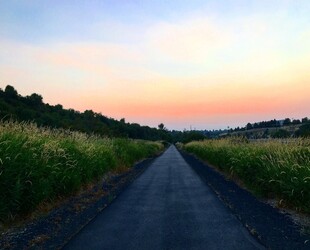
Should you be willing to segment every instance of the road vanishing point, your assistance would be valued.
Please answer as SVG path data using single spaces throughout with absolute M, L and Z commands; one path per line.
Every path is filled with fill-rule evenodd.
M 186 162 L 174 146 L 171 146 L 159 157 L 123 192 L 105 209 L 100 213 L 65 245 L 64 249 L 111 249 L 115 250 L 134 249 L 145 249 L 149 250 L 156 249 L 239 249 L 264 249 L 222 202 L 210 188 Z

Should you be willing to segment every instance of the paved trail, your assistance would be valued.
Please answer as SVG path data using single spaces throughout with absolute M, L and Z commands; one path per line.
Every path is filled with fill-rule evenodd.
M 164 154 L 157 158 L 149 168 L 136 180 L 107 208 L 101 213 L 66 245 L 64 249 L 145 249 L 149 250 L 156 249 L 263 249 L 241 224 L 222 203 L 217 197 L 184 160 L 175 147 L 171 146 Z

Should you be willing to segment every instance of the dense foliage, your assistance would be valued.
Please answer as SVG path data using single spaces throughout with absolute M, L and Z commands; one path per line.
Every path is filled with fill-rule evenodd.
M 287 204 L 309 213 L 310 211 L 310 139 L 268 140 L 250 142 L 246 139 L 240 138 L 229 138 L 231 139 L 212 140 L 208 140 L 201 142 L 192 142 L 187 144 L 183 147 L 186 151 L 194 154 L 225 172 L 237 177 L 250 189 L 266 197 L 278 198 L 281 204 Z
M 24 97 L 18 94 L 14 87 L 7 85 L 4 91 L 0 89 L 0 119 L 8 120 L 12 119 L 20 121 L 32 121 L 36 123 L 40 126 L 47 126 L 55 128 L 61 128 L 88 133 L 92 133 L 112 137 L 125 137 L 137 139 L 154 140 L 162 140 L 171 141 L 172 139 L 168 131 L 164 129 L 151 128 L 147 126 L 141 126 L 135 123 L 130 124 L 125 122 L 125 118 L 118 121 L 112 118 L 109 118 L 99 113 L 94 112 L 91 110 L 87 110 L 83 112 L 79 112 L 72 109 L 65 109 L 59 104 L 54 106 L 43 102 L 43 99 L 41 95 L 35 93 Z
M 67 195 L 77 190 L 83 185 L 101 177 L 108 171 L 120 168 L 127 168 L 137 161 L 155 154 L 161 151 L 163 147 L 162 143 L 139 140 L 124 139 L 111 139 L 72 131 L 39 127 L 32 123 L 9 122 L 0 122 L 0 220 L 4 220 L 9 217 L 30 212 L 39 204 L 44 201 L 50 201 L 59 196 Z

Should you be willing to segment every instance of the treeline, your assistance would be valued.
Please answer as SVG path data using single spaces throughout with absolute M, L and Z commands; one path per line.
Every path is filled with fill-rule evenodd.
M 19 121 L 32 121 L 36 123 L 40 126 L 45 126 L 53 128 L 61 128 L 88 133 L 89 134 L 96 134 L 109 137 L 117 137 L 139 139 L 150 140 L 154 141 L 161 140 L 173 143 L 178 142 L 186 143 L 195 140 L 202 140 L 208 138 L 217 138 L 227 134 L 227 135 L 245 131 L 249 136 L 254 138 L 251 132 L 255 129 L 266 129 L 265 133 L 257 138 L 280 137 L 289 137 L 293 136 L 300 137 L 306 137 L 310 136 L 310 120 L 306 117 L 300 120 L 292 120 L 288 118 L 281 120 L 274 120 L 258 122 L 253 124 L 249 123 L 244 127 L 231 128 L 223 130 L 183 131 L 167 130 L 162 123 L 156 128 L 152 128 L 148 126 L 142 126 L 136 123 L 128 123 L 124 119 L 118 120 L 104 116 L 91 110 L 87 110 L 80 112 L 73 109 L 64 109 L 62 105 L 52 105 L 43 102 L 43 97 L 39 94 L 34 93 L 28 96 L 21 96 L 13 86 L 7 85 L 3 91 L 0 87 L 0 119 L 5 120 L 13 119 Z M 299 126 L 297 130 L 293 133 L 286 130 L 285 127 L 289 127 L 290 125 Z M 279 128 L 276 132 L 271 134 L 268 130 L 270 128 Z
M 257 122 L 253 123 L 248 123 L 243 127 L 229 128 L 225 129 L 213 130 L 204 130 L 200 131 L 207 138 L 216 138 L 230 136 L 243 136 L 254 139 L 267 138 L 277 138 L 300 137 L 310 137 L 310 118 L 305 117 L 301 119 L 294 119 L 286 118 L 282 120 L 278 120 L 274 119 L 273 120 Z
M 300 137 L 310 137 L 310 121 L 308 117 L 305 117 L 301 119 L 294 119 L 286 118 L 282 120 L 273 120 L 267 121 L 257 122 L 253 124 L 249 123 L 244 127 L 241 128 L 237 127 L 238 128 L 228 130 L 227 133 L 229 135 L 241 134 L 249 138 L 277 138 Z
M 268 121 L 255 122 L 254 124 L 250 123 L 246 123 L 248 124 L 244 127 L 238 127 L 234 129 L 231 130 L 231 132 L 234 131 L 242 131 L 254 129 L 265 128 L 270 128 L 288 126 L 293 125 L 306 124 L 310 122 L 310 120 L 306 117 L 301 119 L 295 119 L 291 120 L 290 118 L 286 118 L 283 120 L 277 120 L 275 119 Z
M 263 128 L 279 127 L 286 126 L 294 125 L 305 124 L 309 122 L 309 119 L 306 117 L 299 120 L 300 119 L 295 119 L 291 120 L 290 118 L 286 118 L 283 120 L 276 120 L 264 121 L 256 123 L 253 124 L 249 123 L 246 125 L 245 129 L 250 130 L 250 129 Z
M 13 86 L 7 85 L 4 90 L 0 89 L 0 119 L 5 120 L 13 119 L 19 121 L 32 121 L 36 123 L 40 126 L 47 126 L 53 128 L 61 128 L 88 133 L 93 133 L 110 137 L 124 137 L 137 139 L 154 140 L 161 140 L 172 141 L 172 136 L 164 127 L 158 128 L 153 128 L 146 126 L 141 126 L 136 123 L 126 123 L 124 118 L 119 121 L 105 116 L 100 113 L 97 113 L 91 110 L 85 110 L 83 113 L 72 109 L 64 109 L 62 105 L 52 105 L 43 102 L 43 98 L 41 95 L 34 93 L 28 96 L 21 96 Z
M 117 120 L 105 116 L 100 113 L 97 113 L 91 110 L 85 110 L 84 112 L 80 112 L 73 109 L 64 109 L 62 105 L 52 105 L 43 102 L 43 97 L 36 93 L 34 93 L 28 96 L 21 96 L 13 86 L 7 85 L 3 91 L 0 87 L 0 119 L 5 120 L 13 119 L 19 121 L 32 121 L 41 126 L 45 126 L 53 128 L 62 128 L 92 134 L 92 133 L 104 136 L 113 137 L 139 139 L 150 140 L 154 141 L 161 140 L 173 143 L 178 142 L 183 142 L 185 143 L 194 140 L 200 140 L 207 137 L 198 131 L 170 131 L 165 128 L 164 124 L 160 123 L 157 128 L 152 128 L 148 126 L 142 126 L 136 123 L 127 123 L 125 119 Z

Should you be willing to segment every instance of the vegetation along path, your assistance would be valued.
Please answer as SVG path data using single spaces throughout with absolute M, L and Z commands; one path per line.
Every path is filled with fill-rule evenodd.
M 166 152 L 154 161 L 152 165 L 108 207 L 83 229 L 63 248 L 66 249 L 197 249 L 263 249 L 264 247 L 257 242 L 240 222 L 218 198 L 215 194 L 186 162 L 174 146 L 170 146 Z

